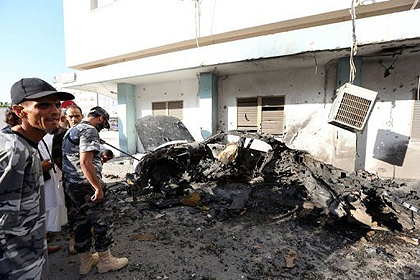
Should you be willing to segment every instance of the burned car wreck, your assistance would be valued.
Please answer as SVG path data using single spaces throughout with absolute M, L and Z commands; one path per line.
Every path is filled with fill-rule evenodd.
M 420 185 L 406 181 L 383 180 L 367 172 L 349 173 L 316 160 L 306 152 L 291 149 L 271 136 L 232 131 L 219 133 L 197 143 L 179 120 L 160 116 L 149 116 L 138 120 L 138 133 L 146 153 L 139 161 L 127 156 L 104 163 L 104 178 L 106 185 L 107 206 L 112 212 L 114 244 L 113 250 L 128 255 L 130 261 L 126 268 L 103 276 L 93 272 L 84 279 L 184 279 L 194 280 L 230 279 L 420 279 L 420 258 L 418 212 Z M 73 257 L 62 249 L 50 260 L 56 276 L 50 279 L 73 279 L 79 265 Z M 61 235 L 61 246 L 67 246 L 67 233 Z
M 285 144 L 271 136 L 236 131 L 220 132 L 201 142 L 195 142 L 183 124 L 175 117 L 149 116 L 139 120 L 136 126 L 139 136 L 143 143 L 151 142 L 152 138 L 146 129 L 152 129 L 155 134 L 165 130 L 163 122 L 173 128 L 164 138 L 159 134 L 157 138 L 164 139 L 156 143 L 161 144 L 167 141 L 183 139 L 188 141 L 169 142 L 153 149 L 146 145 L 149 152 L 139 161 L 134 174 L 127 174 L 127 181 L 131 188 L 135 202 L 137 197 L 146 195 L 153 207 L 162 208 L 181 204 L 208 208 L 212 216 L 221 219 L 234 215 L 244 215 L 249 207 L 257 207 L 265 209 L 267 213 L 283 218 L 287 218 L 301 211 L 314 211 L 333 219 L 341 219 L 377 230 L 399 230 L 416 228 L 419 222 L 418 203 L 418 195 L 416 191 L 400 191 L 408 187 L 404 184 L 398 184 L 391 180 L 383 180 L 365 171 L 349 173 L 316 160 L 309 153 L 288 148 Z

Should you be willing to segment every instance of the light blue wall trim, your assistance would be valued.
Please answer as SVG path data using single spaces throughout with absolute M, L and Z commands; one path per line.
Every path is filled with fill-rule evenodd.
M 131 84 L 124 83 L 120 83 L 117 85 L 118 93 L 118 120 L 119 138 L 119 142 L 120 148 L 128 153 L 132 154 L 136 153 L 136 149 L 137 135 L 135 127 L 136 116 L 135 93 L 135 86 Z
M 355 147 L 356 145 L 354 164 L 354 170 L 365 170 L 366 154 L 367 143 L 368 127 L 368 121 L 365 126 L 363 131 L 360 132 L 356 132 L 356 140 Z M 339 61 L 337 69 L 337 88 L 350 81 L 349 80 L 350 66 L 349 62 L 349 58 L 344 58 Z M 353 61 L 356 67 L 356 76 L 353 84 L 359 86 L 362 84 L 361 78 L 362 74 L 362 61 L 361 57 L 355 57 Z
M 202 112 L 210 112 L 210 114 L 206 116 L 202 126 L 203 134 L 203 138 L 206 138 L 217 131 L 218 105 L 218 77 L 212 73 L 201 73 L 199 77 L 199 88 L 200 110 Z M 211 103 L 209 102 L 200 102 L 203 100 L 211 99 Z M 211 108 L 203 108 L 206 106 L 211 106 Z
M 345 83 L 349 82 L 350 66 L 349 62 L 349 58 L 342 58 L 344 59 L 340 59 L 337 69 L 337 88 L 341 87 Z M 353 84 L 359 86 L 361 86 L 362 66 L 362 61 L 361 57 L 354 57 L 353 61 L 356 67 L 356 76 Z

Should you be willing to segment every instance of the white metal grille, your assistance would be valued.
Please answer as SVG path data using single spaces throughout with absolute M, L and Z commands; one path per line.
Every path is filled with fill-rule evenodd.
M 349 84 L 346 84 L 338 89 L 336 98 L 333 103 L 329 118 L 329 123 L 353 131 L 358 130 L 362 130 L 372 109 L 378 93 L 370 90 Z
M 411 133 L 411 140 L 420 141 L 420 100 L 415 100 L 414 102 L 413 115 Z
M 345 123 L 358 128 L 361 129 L 364 121 L 368 113 L 371 102 L 370 100 L 366 99 L 346 93 L 344 93 L 343 98 L 340 105 L 337 113 L 334 119 L 340 122 Z

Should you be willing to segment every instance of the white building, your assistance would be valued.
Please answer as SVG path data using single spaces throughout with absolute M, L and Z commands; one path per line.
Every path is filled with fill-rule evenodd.
M 110 116 L 116 118 L 118 113 L 118 103 L 116 97 L 112 97 L 95 92 L 88 91 L 84 91 L 69 89 L 65 89 L 71 93 L 75 96 L 74 102 L 82 109 L 82 111 L 85 118 L 90 109 L 96 106 L 100 106 L 108 112 Z
M 258 1 L 242 0 L 219 1 L 213 0 L 148 0 L 90 0 L 80 1 L 64 0 L 64 18 L 67 66 L 75 69 L 75 75 L 56 86 L 111 95 L 116 91 L 118 98 L 119 138 L 121 148 L 133 154 L 140 148 L 134 126 L 136 119 L 149 114 L 172 114 L 180 117 L 196 139 L 201 140 L 201 129 L 213 133 L 218 130 L 248 129 L 277 134 L 291 147 L 306 150 L 318 159 L 348 170 L 363 168 L 384 177 L 420 178 L 416 165 L 420 156 L 420 118 L 417 92 L 420 70 L 420 11 L 413 7 L 414 0 L 364 1 L 356 9 L 356 36 L 358 43 L 358 52 L 355 61 L 357 72 L 355 84 L 379 92 L 379 98 L 370 117 L 367 130 L 362 134 L 355 134 L 328 124 L 327 119 L 337 87 L 349 80 L 349 56 L 352 43 L 352 24 L 349 11 L 352 0 L 294 1 L 262 0 Z

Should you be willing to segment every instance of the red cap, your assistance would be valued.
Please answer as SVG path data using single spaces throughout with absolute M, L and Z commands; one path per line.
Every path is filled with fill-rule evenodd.
M 61 107 L 62 109 L 66 109 L 68 107 L 72 105 L 76 105 L 76 103 L 74 101 L 68 100 L 66 101 L 65 101 L 61 103 Z

